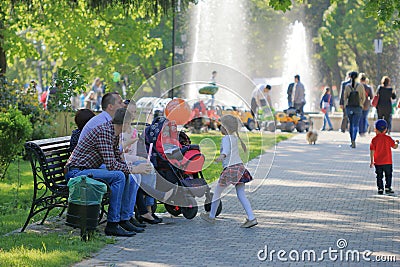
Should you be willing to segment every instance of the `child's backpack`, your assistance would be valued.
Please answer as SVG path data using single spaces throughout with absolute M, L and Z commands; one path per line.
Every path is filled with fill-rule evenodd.
M 360 101 L 359 92 L 355 89 L 357 87 L 358 84 L 357 83 L 354 89 L 353 87 L 349 86 L 351 87 L 351 91 L 348 97 L 348 105 L 346 106 L 355 107 L 360 106 Z

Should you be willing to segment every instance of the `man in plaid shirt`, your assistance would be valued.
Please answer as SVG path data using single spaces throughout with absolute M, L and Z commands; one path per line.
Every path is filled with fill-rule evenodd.
M 147 163 L 143 163 L 139 165 L 130 167 L 121 159 L 121 153 L 119 149 L 119 136 L 122 132 L 122 127 L 125 115 L 127 116 L 126 120 L 130 122 L 131 115 L 124 107 L 117 110 L 113 119 L 95 128 L 91 131 L 80 141 L 70 157 L 66 165 L 67 171 L 66 178 L 69 179 L 78 176 L 91 174 L 94 178 L 106 181 L 111 187 L 110 205 L 108 210 L 107 223 L 105 230 L 105 235 L 122 236 L 131 236 L 135 235 L 134 229 L 136 229 L 130 222 L 129 214 L 131 198 L 136 196 L 129 194 L 128 185 L 125 185 L 129 173 L 142 174 L 147 174 L 151 172 L 152 168 L 151 164 Z M 105 163 L 106 169 L 98 168 Z

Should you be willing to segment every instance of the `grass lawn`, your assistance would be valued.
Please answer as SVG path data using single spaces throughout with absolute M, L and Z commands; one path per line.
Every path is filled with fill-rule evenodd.
M 213 131 L 206 134 L 190 134 L 189 136 L 193 144 L 201 144 L 201 152 L 205 155 L 206 159 L 205 166 L 209 165 L 203 170 L 203 174 L 207 182 L 211 182 L 219 178 L 219 176 L 222 170 L 222 163 L 213 163 L 214 159 L 219 156 L 219 152 L 221 141 L 223 135 L 218 131 Z M 248 153 L 241 152 L 241 158 L 245 163 L 264 153 L 267 149 L 271 149 L 276 144 L 291 137 L 293 134 L 277 134 L 275 135 L 270 133 L 266 134 L 248 132 L 240 134 L 241 139 L 245 142 Z M 242 150 L 240 144 L 239 146 L 240 150 Z
M 23 226 L 27 217 L 32 200 L 32 193 L 33 181 L 31 167 L 29 162 L 21 159 L 13 163 L 10 167 L 6 179 L 0 181 L 0 267 L 19 266 L 68 266 L 81 260 L 102 248 L 105 244 L 114 242 L 114 239 L 106 237 L 102 235 L 97 235 L 89 242 L 85 243 L 81 241 L 79 236 L 74 235 L 70 232 L 60 233 L 39 234 L 34 232 L 27 231 L 23 233 L 6 234 Z M 33 218 L 36 222 L 40 220 L 44 214 L 39 214 Z
M 41 234 L 31 231 L 6 235 L 8 233 L 23 226 L 29 212 L 32 199 L 32 185 L 33 181 L 31 167 L 29 162 L 20 159 L 12 164 L 5 179 L 0 181 L 0 267 L 7 266 L 44 266 L 49 267 L 54 266 L 69 266 L 74 263 L 78 262 L 94 253 L 109 243 L 113 243 L 114 239 L 97 234 L 88 242 L 82 242 L 79 236 L 72 234 L 72 231 L 67 231 L 63 233 L 56 232 L 47 234 Z M 217 164 L 213 164 L 213 159 L 219 155 L 219 149 L 222 136 L 219 132 L 211 132 L 206 134 L 191 134 L 190 137 L 193 144 L 200 144 L 207 160 L 206 164 L 207 168 L 203 171 L 205 178 L 210 182 L 217 179 L 222 169 L 221 163 Z M 260 155 L 267 149 L 271 148 L 278 142 L 291 137 L 291 134 L 272 134 L 242 133 L 241 137 L 247 144 L 249 153 L 241 155 L 246 162 Z M 34 217 L 35 222 L 40 221 L 42 213 Z M 56 216 L 56 211 L 52 216 Z

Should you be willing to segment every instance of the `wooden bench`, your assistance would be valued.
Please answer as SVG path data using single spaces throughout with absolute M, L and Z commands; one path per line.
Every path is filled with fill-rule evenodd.
M 69 192 L 66 180 L 64 174 L 64 167 L 70 155 L 69 149 L 70 143 L 70 136 L 69 136 L 31 141 L 25 143 L 25 150 L 32 167 L 34 186 L 33 196 L 31 208 L 27 219 L 21 230 L 22 233 L 26 228 L 33 217 L 38 214 L 44 211 L 46 212 L 40 224 L 43 224 L 50 212 L 55 208 L 61 208 L 60 216 L 63 214 L 68 205 L 68 200 Z M 106 212 L 104 207 L 108 204 L 108 195 L 106 194 L 102 201 L 101 210 L 99 219 L 100 221 Z

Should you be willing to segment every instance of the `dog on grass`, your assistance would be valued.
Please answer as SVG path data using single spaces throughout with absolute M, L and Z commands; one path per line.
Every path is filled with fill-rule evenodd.
M 306 133 L 306 139 L 310 145 L 313 144 L 315 145 L 318 138 L 318 134 L 317 131 L 313 130 L 311 130 Z

